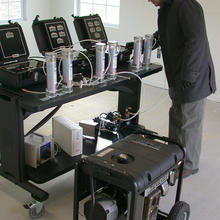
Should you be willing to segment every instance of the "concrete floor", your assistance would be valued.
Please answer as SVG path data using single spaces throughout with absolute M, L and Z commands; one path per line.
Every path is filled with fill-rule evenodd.
M 219 168 L 220 166 L 219 134 L 220 126 L 220 103 L 216 103 L 211 101 L 207 101 L 207 105 L 204 126 L 203 146 L 199 173 L 184 180 L 182 195 L 182 199 L 191 205 L 191 215 L 190 220 L 220 220 L 220 188 L 219 190 L 220 182 Z M 73 188 L 74 172 L 72 171 L 47 183 L 39 186 L 50 193 L 50 198 L 44 203 L 46 210 L 45 215 L 40 219 L 45 220 L 71 220 L 73 211 Z M 155 88 L 150 86 L 144 85 L 143 89 L 141 114 L 140 117 L 140 123 L 162 135 L 167 135 L 168 121 L 168 111 L 170 103 L 166 90 Z M 106 112 L 117 109 L 117 93 L 113 92 L 106 92 L 67 104 L 56 114 L 58 115 L 62 114 L 76 122 L 84 119 L 90 119 L 98 115 L 102 112 Z M 0 176 L 0 220 L 30 220 L 27 210 L 23 208 L 23 203 L 31 201 L 30 194 Z M 163 211 L 169 211 L 174 202 L 175 195 L 176 191 L 176 187 L 171 187 L 168 196 L 161 198 L 160 207 Z M 33 126 L 45 115 L 47 111 L 33 115 L 25 121 L 25 132 Z M 51 120 L 46 125 L 39 130 L 39 133 L 46 134 L 51 134 Z

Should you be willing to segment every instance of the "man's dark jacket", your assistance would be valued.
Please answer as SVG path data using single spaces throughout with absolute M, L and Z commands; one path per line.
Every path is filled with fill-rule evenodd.
M 158 12 L 158 30 L 160 38 L 160 43 L 162 51 L 166 75 L 167 75 L 168 84 L 171 89 L 173 95 L 172 99 L 179 103 L 183 103 L 196 101 L 206 97 L 215 92 L 216 88 L 214 68 L 211 56 L 207 37 L 204 17 L 202 8 L 198 2 L 194 0 L 163 0 L 163 3 Z

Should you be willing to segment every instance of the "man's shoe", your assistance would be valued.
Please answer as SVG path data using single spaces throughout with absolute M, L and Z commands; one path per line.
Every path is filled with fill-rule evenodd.
M 185 169 L 184 167 L 183 174 L 183 178 L 185 178 L 191 175 L 198 173 L 199 169 L 189 170 L 191 169 Z

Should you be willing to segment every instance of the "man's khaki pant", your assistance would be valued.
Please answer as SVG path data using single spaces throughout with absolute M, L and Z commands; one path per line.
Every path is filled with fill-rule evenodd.
M 181 145 L 186 147 L 186 155 L 185 168 L 192 170 L 199 168 L 199 161 L 201 150 L 202 135 L 204 114 L 205 108 L 206 98 L 201 100 L 189 103 L 179 104 L 172 102 L 172 106 L 170 107 L 169 116 L 169 137 L 174 139 L 180 143 Z

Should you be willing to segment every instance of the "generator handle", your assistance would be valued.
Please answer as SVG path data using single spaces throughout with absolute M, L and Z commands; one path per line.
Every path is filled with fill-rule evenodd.
M 185 161 L 186 149 L 186 148 L 182 146 L 179 142 L 171 138 L 163 136 L 160 136 L 158 135 L 154 132 L 142 130 L 140 131 L 135 132 L 135 134 L 138 134 L 147 135 L 149 138 L 161 140 L 169 143 L 177 145 L 182 151 L 183 153 L 183 158 Z

